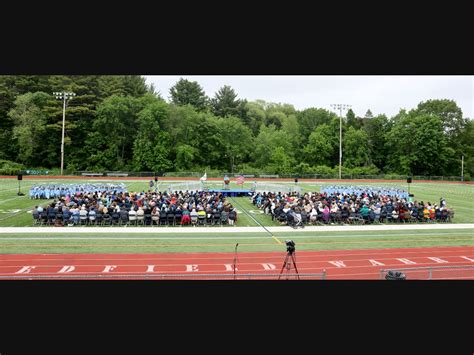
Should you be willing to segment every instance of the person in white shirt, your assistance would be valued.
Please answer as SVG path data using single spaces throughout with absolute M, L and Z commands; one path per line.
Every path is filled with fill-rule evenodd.
M 132 206 L 129 212 L 129 221 L 132 222 L 136 222 L 137 218 L 137 212 L 135 210 L 135 206 Z

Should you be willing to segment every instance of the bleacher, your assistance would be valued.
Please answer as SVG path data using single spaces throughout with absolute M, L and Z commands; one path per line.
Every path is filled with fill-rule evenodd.
M 101 173 L 85 172 L 84 172 L 80 175 L 84 176 L 99 177 L 104 175 Z
M 262 174 L 258 176 L 261 178 L 279 178 L 279 175 L 270 175 Z
M 107 176 L 118 177 L 127 177 L 128 175 L 128 173 L 114 172 L 111 172 L 107 173 Z

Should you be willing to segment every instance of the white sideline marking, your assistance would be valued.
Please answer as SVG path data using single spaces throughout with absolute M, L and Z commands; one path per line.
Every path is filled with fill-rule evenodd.
M 273 264 L 267 263 L 263 263 L 261 264 L 265 270 L 275 270 L 276 268 L 277 267 Z
M 6 233 L 44 234 L 65 233 L 86 233 L 97 234 L 101 233 L 110 234 L 130 234 L 135 233 L 137 234 L 150 233 L 156 234 L 165 233 L 193 234 L 198 233 L 214 234 L 231 233 L 267 233 L 260 227 L 220 227 L 198 228 L 188 227 L 149 227 L 50 227 L 0 227 L 0 235 Z M 389 231 L 394 230 L 398 231 L 403 230 L 442 230 L 465 229 L 473 229 L 474 236 L 474 223 L 469 224 L 439 224 L 417 225 L 381 225 L 359 226 L 306 226 L 303 232 L 328 232 L 339 231 L 343 232 L 350 231 Z M 271 233 L 293 232 L 301 232 L 301 230 L 296 230 L 291 227 L 283 226 L 266 227 Z

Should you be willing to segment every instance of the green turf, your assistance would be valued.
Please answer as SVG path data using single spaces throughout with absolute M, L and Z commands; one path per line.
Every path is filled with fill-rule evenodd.
M 410 192 L 414 194 L 416 199 L 438 203 L 441 197 L 445 198 L 449 207 L 453 208 L 456 213 L 452 223 L 474 223 L 474 185 L 430 183 L 424 183 L 414 182 L 410 187 Z M 31 200 L 26 196 L 17 196 L 18 188 L 18 181 L 14 179 L 0 179 L 0 227 L 17 226 L 32 226 L 31 210 L 37 204 L 45 205 L 53 200 Z M 277 225 L 269 216 L 256 213 L 248 213 L 249 210 L 258 212 L 247 197 L 230 199 L 239 210 L 238 226 L 258 226 L 254 219 L 267 226 Z M 146 191 L 149 183 L 145 180 L 136 181 L 129 180 L 114 180 L 126 184 L 129 191 Z M 27 192 L 32 183 L 56 182 L 67 183 L 77 183 L 77 180 L 31 180 L 27 178 L 21 182 L 21 188 L 23 192 Z M 391 183 L 371 183 L 354 181 L 340 184 L 355 185 L 389 186 L 407 189 L 407 184 Z M 303 191 L 320 191 L 321 185 L 330 185 L 334 183 L 312 183 L 300 182 L 299 185 Z M 222 188 L 222 183 L 209 181 L 206 185 L 210 188 Z M 239 188 L 250 189 L 252 182 L 250 181 L 245 183 L 243 187 L 231 183 L 231 188 Z M 160 182 L 160 190 L 166 190 L 170 182 Z M 274 182 L 278 184 L 294 185 L 294 183 L 282 183 Z
M 235 233 L 215 234 L 201 233 L 184 235 L 176 233 L 158 234 L 126 234 L 112 235 L 103 233 L 89 234 L 37 234 L 4 234 L 0 239 L 0 248 L 4 254 L 17 253 L 133 253 L 192 252 L 233 252 L 236 243 L 239 243 L 239 251 L 243 252 L 258 251 L 280 251 L 285 252 L 284 240 L 291 238 L 295 241 L 297 250 L 329 250 L 352 249 L 387 248 L 431 247 L 438 246 L 474 246 L 474 234 L 472 229 L 446 230 L 433 231 L 427 230 L 385 231 L 337 232 L 322 231 L 317 233 L 311 232 L 275 233 L 275 237 L 284 244 L 280 244 L 262 229 L 261 233 Z
M 259 233 L 233 233 L 213 234 L 203 233 L 200 228 L 227 228 L 218 226 L 212 227 L 199 227 L 200 231 L 194 235 L 179 233 L 180 227 L 145 227 L 142 234 L 122 234 L 114 235 L 98 233 L 92 234 L 68 234 L 66 228 L 64 234 L 38 234 L 30 235 L 17 233 L 0 235 L 0 253 L 150 253 L 173 252 L 232 252 L 238 241 L 240 251 L 285 251 L 285 246 L 272 238 L 264 229 Z M 312 232 L 274 233 L 281 242 L 289 238 L 294 239 L 297 245 L 297 250 L 321 250 L 447 246 L 474 246 L 474 229 L 444 230 L 366 231 L 354 232 L 328 232 L 322 225 L 320 231 Z M 415 195 L 415 199 L 438 203 L 441 197 L 446 198 L 448 206 L 455 210 L 454 223 L 474 223 L 474 185 L 427 183 L 414 182 L 410 187 L 410 192 Z M 33 220 L 30 211 L 37 204 L 45 205 L 50 201 L 40 200 L 31 200 L 26 196 L 17 196 L 18 188 L 18 181 L 14 179 L 0 179 L 0 227 L 19 226 L 32 226 Z M 277 226 L 270 216 L 262 214 L 250 201 L 249 197 L 229 198 L 239 211 L 237 226 L 258 226 L 260 222 L 265 226 Z M 127 181 L 114 180 L 126 184 L 129 191 L 147 191 L 148 181 Z M 332 185 L 332 183 L 315 183 L 299 182 L 302 191 L 320 191 L 321 185 Z M 360 183 L 355 181 L 344 184 L 357 185 L 387 186 L 407 188 L 406 184 L 388 183 Z M 21 182 L 21 190 L 26 193 L 31 185 L 40 181 L 26 179 Z M 151 234 L 152 228 L 166 228 L 171 232 L 164 234 Z M 222 188 L 222 182 L 207 182 L 208 188 Z M 231 188 L 251 189 L 252 181 L 248 181 L 243 187 L 231 184 Z M 77 183 L 77 180 L 44 180 L 43 182 Z M 159 190 L 166 190 L 170 182 L 161 182 Z M 104 231 L 109 227 L 98 229 Z M 71 227 L 76 230 L 82 227 Z

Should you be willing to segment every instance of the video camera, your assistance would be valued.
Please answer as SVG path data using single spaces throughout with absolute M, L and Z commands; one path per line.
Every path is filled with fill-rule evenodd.
M 290 255 L 291 254 L 295 251 L 295 242 L 291 240 L 286 240 L 285 243 L 287 247 L 287 251 Z
M 406 280 L 406 277 L 404 273 L 397 271 L 395 271 L 389 270 L 386 275 L 385 279 L 388 280 Z

